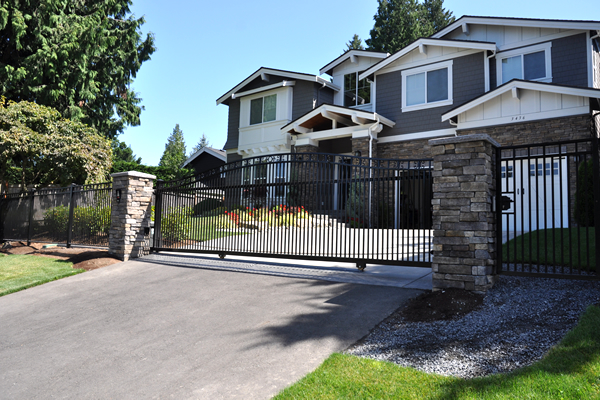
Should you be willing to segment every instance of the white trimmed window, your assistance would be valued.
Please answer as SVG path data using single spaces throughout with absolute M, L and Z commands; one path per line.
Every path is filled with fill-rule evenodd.
M 276 119 L 277 94 L 267 96 L 258 98 L 251 100 L 250 105 L 250 125 L 260 124 L 261 123 L 273 121 Z
M 363 71 L 359 72 L 355 72 L 344 75 L 344 106 L 349 107 L 360 106 L 370 104 L 371 100 L 371 83 L 365 78 L 359 81 L 358 77 Z
M 402 111 L 405 112 L 449 105 L 453 103 L 452 83 L 452 70 L 453 62 L 451 60 L 444 62 L 425 66 L 408 70 L 402 71 Z
M 551 41 L 537 45 L 499 53 L 497 55 L 497 80 L 500 85 L 505 83 L 513 79 L 522 79 L 531 81 L 552 82 L 551 63 Z

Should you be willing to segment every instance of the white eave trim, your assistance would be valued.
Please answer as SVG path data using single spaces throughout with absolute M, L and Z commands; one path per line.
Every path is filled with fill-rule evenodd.
M 443 122 L 473 108 L 507 92 L 512 92 L 513 98 L 516 94 L 518 96 L 519 89 L 532 90 L 536 91 L 593 98 L 600 98 L 600 89 L 593 89 L 569 87 L 517 80 L 513 80 L 494 90 L 480 97 L 461 106 L 442 115 L 442 122 Z
M 222 154 L 208 147 L 203 147 L 203 148 L 199 150 L 192 155 L 183 163 L 182 167 L 184 167 L 190 163 L 196 158 L 205 152 L 210 154 L 217 158 L 221 159 L 222 161 L 226 162 L 226 154 Z
M 319 72 L 320 75 L 328 73 L 327 71 L 331 70 L 349 59 L 354 59 L 352 58 L 358 57 L 379 58 L 383 59 L 389 56 L 389 53 L 375 52 L 363 50 L 351 50 L 336 59 L 320 69 Z
M 294 86 L 296 82 L 297 81 L 288 81 L 284 80 L 284 81 L 274 84 L 257 88 L 243 92 L 233 93 L 231 96 L 232 99 L 238 98 L 265 91 L 282 87 Z
M 509 26 L 530 27 L 537 28 L 591 30 L 596 30 L 600 29 L 600 21 L 578 21 L 556 20 L 543 20 L 529 19 L 507 18 L 464 17 L 462 17 L 438 32 L 432 35 L 431 38 L 441 38 L 447 34 L 465 25 L 472 24 L 484 25 Z
M 219 105 L 228 99 L 239 90 L 255 79 L 259 77 L 272 75 L 290 79 L 314 82 L 330 88 L 336 91 L 342 90 L 336 85 L 327 80 L 315 75 L 305 74 L 266 68 L 261 68 L 218 99 L 215 104 Z
M 399 51 L 360 74 L 359 79 L 363 79 L 384 68 L 407 54 L 413 50 L 419 48 L 419 49 L 423 48 L 424 49 L 428 46 L 448 47 L 469 49 L 474 50 L 482 50 L 496 51 L 497 49 L 496 44 L 492 43 L 486 43 L 469 41 L 447 40 L 442 40 L 426 38 L 421 38 Z

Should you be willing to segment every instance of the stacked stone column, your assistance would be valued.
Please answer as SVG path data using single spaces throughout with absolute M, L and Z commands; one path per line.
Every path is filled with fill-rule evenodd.
M 113 181 L 111 219 L 111 227 L 109 233 L 109 253 L 124 261 L 140 257 L 149 253 L 148 232 L 150 228 L 151 218 L 151 205 L 153 190 L 153 182 L 156 177 L 153 175 L 132 171 L 112 174 Z M 120 192 L 120 201 L 116 198 L 118 189 Z
M 485 293 L 495 282 L 496 237 L 494 213 L 492 207 L 495 191 L 494 167 L 495 163 L 495 148 L 500 145 L 487 135 L 476 134 L 466 136 L 429 140 L 434 161 L 433 184 L 433 240 L 434 254 L 432 263 L 434 291 L 446 288 L 456 288 Z

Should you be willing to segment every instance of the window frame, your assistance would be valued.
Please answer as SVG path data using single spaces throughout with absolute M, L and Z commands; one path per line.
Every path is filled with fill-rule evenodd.
M 496 54 L 496 66 L 497 86 L 500 86 L 505 83 L 502 77 L 502 60 L 518 56 L 521 58 L 521 65 L 522 77 L 517 79 L 524 79 L 525 72 L 524 57 L 525 55 L 545 51 L 545 61 L 546 77 L 534 79 L 528 81 L 539 82 L 552 82 L 552 61 L 551 54 L 552 42 L 550 41 L 532 46 L 524 47 L 507 51 L 500 52 Z
M 249 100 L 249 118 L 248 122 L 249 122 L 248 126 L 254 126 L 270 122 L 277 121 L 277 92 L 272 94 L 266 95 L 259 97 L 253 98 Z M 275 97 L 274 105 L 275 103 L 275 113 L 273 118 L 265 122 L 265 99 L 268 97 Z M 261 116 L 262 114 L 261 122 L 252 123 L 252 102 L 261 99 Z
M 444 106 L 453 104 L 453 60 L 427 65 L 424 66 L 401 71 L 402 79 L 402 112 L 407 112 L 432 108 Z M 442 69 L 447 69 L 448 79 L 447 78 L 448 86 L 448 99 L 430 102 L 427 101 L 427 73 L 431 71 L 441 70 Z M 407 77 L 419 74 L 421 73 L 425 73 L 425 102 L 420 104 L 411 105 L 407 105 Z
M 373 92 L 373 83 L 368 80 L 368 78 L 364 78 L 363 80 L 359 80 L 359 76 L 363 71 L 357 71 L 343 74 L 342 93 L 342 105 L 346 107 L 353 108 L 358 108 L 367 106 L 372 104 Z M 353 91 L 355 98 L 355 104 L 350 106 L 345 106 L 346 94 L 347 90 L 346 89 L 346 76 L 354 74 L 354 78 L 355 86 Z M 361 81 L 367 82 L 369 89 L 369 102 L 362 104 L 357 104 L 358 100 L 359 85 Z

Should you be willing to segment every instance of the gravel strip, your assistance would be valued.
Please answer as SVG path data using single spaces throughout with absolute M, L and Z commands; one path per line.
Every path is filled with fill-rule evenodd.
M 533 363 L 538 360 L 570 330 L 574 327 L 587 306 L 600 302 L 600 282 L 557 279 L 500 276 L 495 286 L 486 296 L 482 307 L 459 319 L 447 321 L 421 322 L 403 322 L 384 321 L 365 338 L 347 350 L 348 354 L 393 362 L 402 366 L 412 367 L 425 372 L 464 378 L 469 378 L 510 371 Z

